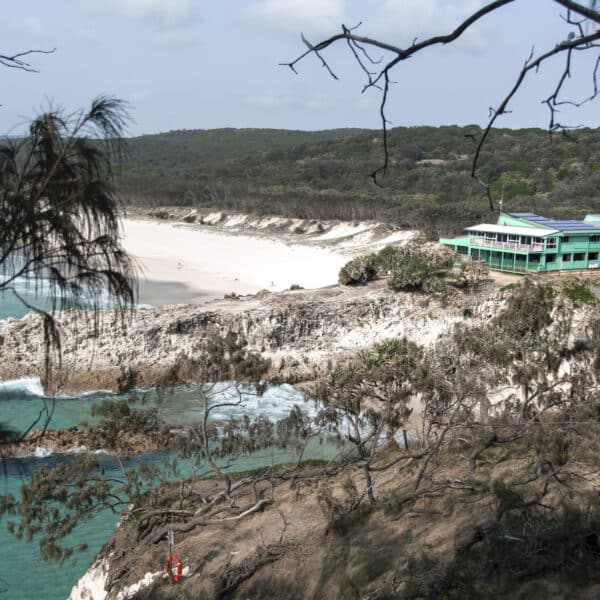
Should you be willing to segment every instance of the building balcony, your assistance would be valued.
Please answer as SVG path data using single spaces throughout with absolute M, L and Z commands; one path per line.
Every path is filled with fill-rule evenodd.
M 470 245 L 474 246 L 504 250 L 520 251 L 525 252 L 544 252 L 544 244 L 537 243 L 531 244 L 524 244 L 517 242 L 505 242 L 483 238 L 484 237 L 475 236 L 469 238 Z M 548 248 L 550 250 L 556 248 Z

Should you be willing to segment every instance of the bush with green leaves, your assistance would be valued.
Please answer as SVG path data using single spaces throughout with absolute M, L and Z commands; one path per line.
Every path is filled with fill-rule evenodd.
M 339 281 L 343 285 L 364 284 L 378 277 L 390 276 L 388 284 L 393 290 L 420 290 L 432 292 L 441 291 L 444 286 L 442 279 L 445 271 L 453 266 L 454 254 L 448 249 L 435 244 L 426 243 L 423 239 L 419 238 L 401 246 L 386 246 L 377 253 L 361 256 L 351 260 L 340 270 Z
M 343 266 L 339 273 L 339 283 L 345 285 L 365 284 L 377 277 L 376 258 L 375 253 L 354 258 Z
M 423 243 L 415 240 L 403 246 L 384 248 L 378 255 L 378 269 L 381 274 L 386 273 L 390 275 L 388 286 L 394 290 L 437 292 L 443 291 L 445 284 L 442 278 L 453 263 L 453 255 L 445 249 L 435 245 Z
M 435 288 L 433 280 L 434 276 L 452 266 L 454 257 L 453 253 L 447 249 L 434 244 L 429 244 L 420 238 L 401 246 L 386 246 L 377 253 L 356 257 L 344 265 L 339 274 L 339 282 L 344 285 L 363 284 L 379 277 L 391 276 L 397 283 L 389 285 L 394 289 L 421 289 L 427 281 Z
M 405 261 L 405 263 L 392 271 L 387 285 L 392 289 L 398 291 L 414 291 L 418 290 L 429 291 L 434 291 L 435 286 L 433 284 L 437 274 L 437 270 L 428 262 L 416 258 Z
M 588 304 L 597 304 L 597 298 L 591 290 L 587 282 L 573 278 L 567 281 L 564 286 L 564 295 L 575 303 Z

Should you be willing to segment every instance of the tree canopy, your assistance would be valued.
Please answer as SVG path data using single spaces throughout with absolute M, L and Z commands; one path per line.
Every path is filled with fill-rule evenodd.
M 97 326 L 99 317 L 98 309 L 106 302 L 122 314 L 133 304 L 136 290 L 134 265 L 120 244 L 119 220 L 120 205 L 115 186 L 115 173 L 126 151 L 122 136 L 128 117 L 125 104 L 117 99 L 103 96 L 95 99 L 87 110 L 70 115 L 63 109 L 52 110 L 34 119 L 26 136 L 0 141 L 0 293 L 13 293 L 27 306 L 42 316 L 46 343 L 46 372 L 50 375 L 52 350 L 56 350 L 60 361 L 60 333 L 54 314 L 56 310 L 77 306 L 91 309 L 93 327 Z M 23 281 L 33 290 L 44 288 L 44 296 L 49 295 L 52 309 L 40 308 L 20 293 L 16 284 Z

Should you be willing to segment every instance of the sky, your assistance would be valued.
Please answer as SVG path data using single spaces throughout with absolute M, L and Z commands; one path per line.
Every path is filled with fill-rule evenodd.
M 290 61 L 305 50 L 300 33 L 314 43 L 340 31 L 341 25 L 361 25 L 357 32 L 401 46 L 409 46 L 415 38 L 449 32 L 466 16 L 490 0 L 84 0 L 5 0 L 0 25 L 0 55 L 34 48 L 55 50 L 54 54 L 29 57 L 36 74 L 0 67 L 0 134 L 19 134 L 31 118 L 54 105 L 73 111 L 85 106 L 98 94 L 109 94 L 129 101 L 131 117 L 130 136 L 180 129 L 241 128 L 278 128 L 312 130 L 346 127 L 379 128 L 379 92 L 373 88 L 362 94 L 364 77 L 345 45 L 334 47 L 324 54 L 340 80 L 333 80 L 313 55 L 300 62 L 297 75 L 278 63 Z M 560 20 L 561 9 L 550 0 L 518 0 L 484 20 L 453 46 L 428 49 L 396 67 L 387 113 L 392 126 L 486 123 L 490 108 L 497 105 L 513 84 L 533 45 L 538 52 L 565 39 L 572 28 Z M 499 127 L 547 127 L 548 115 L 540 101 L 552 92 L 561 64 L 558 59 L 530 78 L 510 108 L 514 111 L 497 122 Z M 592 90 L 592 56 L 578 55 L 569 84 L 569 99 L 584 99 Z M 597 102 L 560 115 L 560 122 L 572 125 L 599 126 Z

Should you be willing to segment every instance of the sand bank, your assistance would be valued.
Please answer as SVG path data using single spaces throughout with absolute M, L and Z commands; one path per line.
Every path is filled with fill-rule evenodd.
M 123 223 L 125 249 L 136 258 L 140 272 L 140 291 L 139 302 L 154 305 L 202 302 L 231 293 L 252 294 L 261 290 L 280 291 L 296 284 L 308 289 L 320 287 L 336 283 L 339 270 L 349 258 L 331 249 L 313 246 L 294 245 L 254 236 L 231 235 L 217 231 L 209 231 L 180 223 L 125 219 Z

